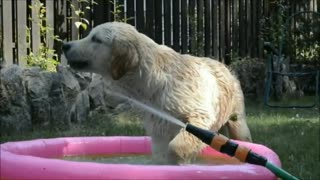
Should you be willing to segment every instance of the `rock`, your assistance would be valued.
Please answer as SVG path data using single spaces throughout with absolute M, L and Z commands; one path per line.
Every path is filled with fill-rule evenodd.
M 87 90 L 84 90 L 77 96 L 76 101 L 72 108 L 70 114 L 71 112 L 71 122 L 82 122 L 86 121 L 89 115 L 90 108 L 89 95 Z
M 93 77 L 92 73 L 76 73 L 72 71 L 73 72 L 75 77 L 79 83 L 81 91 L 82 90 L 83 90 L 87 89 L 89 85 L 92 80 L 92 75 Z
M 109 82 L 105 82 L 101 76 L 88 73 L 79 73 L 61 65 L 57 66 L 57 72 L 47 72 L 35 67 L 22 69 L 21 67 L 14 65 L 1 69 L 0 77 L 0 120 L 2 133 L 7 134 L 31 130 L 33 126 L 47 126 L 54 129 L 68 129 L 74 123 L 80 123 L 86 121 L 92 112 L 99 113 L 121 113 L 130 109 L 124 104 L 125 100 L 120 99 L 109 93 L 113 91 L 122 92 Z
M 18 66 L 14 65 L 12 66 L 8 66 L 0 71 L 0 108 L 1 106 L 0 116 L 1 130 L 3 134 L 10 134 L 27 130 L 30 130 L 32 127 L 32 123 L 30 113 L 30 108 L 29 104 L 27 100 L 27 95 L 23 81 L 23 70 Z
M 49 97 L 48 95 L 51 88 L 51 82 L 50 78 L 46 77 L 50 75 L 45 75 L 46 72 L 41 72 L 41 68 L 31 68 L 29 69 L 25 69 L 24 72 L 24 82 L 28 97 L 27 96 L 29 103 L 30 101 L 31 112 L 32 122 L 35 124 L 47 124 L 50 120 L 50 113 L 49 115 L 50 110 Z
M 61 81 L 64 94 L 66 99 L 67 105 L 68 107 L 72 107 L 72 103 L 74 103 L 78 94 L 79 92 L 80 94 L 80 87 L 79 83 L 72 72 L 71 73 L 70 69 L 61 65 L 58 65 L 57 67 L 57 71 L 58 73 L 61 77 Z
M 91 82 L 88 88 L 89 92 L 90 102 L 91 106 L 91 110 L 101 106 L 106 107 L 113 109 L 117 107 L 120 104 L 125 102 L 126 100 L 121 99 L 109 93 L 112 92 L 120 92 L 122 91 L 113 84 L 113 83 L 105 81 L 102 76 L 95 74 L 93 77 Z
M 71 124 L 70 119 L 70 108 L 68 107 L 68 103 L 66 99 L 64 91 L 62 82 L 62 78 L 60 74 L 53 74 L 52 83 L 51 90 L 50 88 L 49 94 L 50 100 L 49 98 L 50 110 L 50 126 L 55 128 L 56 127 L 60 129 L 67 129 L 69 128 Z
M 88 87 L 90 101 L 91 109 L 95 109 L 102 106 L 103 107 L 104 107 L 106 102 L 105 101 L 105 91 L 104 93 L 105 84 L 102 79 L 102 77 L 98 75 L 94 75 L 91 82 Z

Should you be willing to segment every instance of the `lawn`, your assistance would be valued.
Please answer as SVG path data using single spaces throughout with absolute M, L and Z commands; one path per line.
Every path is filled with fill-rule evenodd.
M 283 168 L 292 174 L 303 179 L 320 179 L 320 159 L 319 140 L 320 138 L 319 109 L 274 109 L 265 107 L 261 103 L 247 102 L 247 113 L 248 123 L 252 133 L 253 139 L 255 143 L 263 144 L 274 150 L 279 156 L 283 164 Z M 46 138 L 68 136 L 97 136 L 120 135 L 144 135 L 141 123 L 137 116 L 132 116 L 132 113 L 121 113 L 121 114 L 110 116 L 98 116 L 94 115 L 86 123 L 73 126 L 69 131 L 51 130 L 40 128 L 32 132 L 19 134 L 12 136 L 0 136 L 0 142 L 40 138 Z

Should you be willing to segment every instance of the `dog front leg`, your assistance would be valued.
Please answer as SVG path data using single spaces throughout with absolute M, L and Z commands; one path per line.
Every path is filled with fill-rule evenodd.
M 205 144 L 200 140 L 196 137 L 188 132 L 184 129 L 181 129 L 179 133 L 175 136 L 173 140 L 170 141 L 169 146 L 169 156 L 168 156 L 170 164 L 186 164 L 191 163 L 205 146 Z M 193 113 L 193 114 L 187 117 L 186 121 L 200 128 L 207 129 L 207 131 L 210 127 L 212 123 L 208 123 L 210 122 L 214 122 L 213 118 L 210 120 L 208 115 L 204 113 Z

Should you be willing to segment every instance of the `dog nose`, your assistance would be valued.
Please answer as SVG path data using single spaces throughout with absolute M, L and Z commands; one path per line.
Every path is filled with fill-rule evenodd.
M 65 53 L 66 52 L 71 48 L 71 44 L 69 43 L 65 43 L 62 45 L 62 49 Z

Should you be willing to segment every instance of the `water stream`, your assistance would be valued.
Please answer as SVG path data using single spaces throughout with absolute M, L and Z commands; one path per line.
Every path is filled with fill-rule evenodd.
M 149 105 L 147 105 L 134 99 L 119 93 L 115 92 L 108 91 L 108 93 L 113 95 L 119 98 L 127 100 L 133 104 L 134 105 L 141 109 L 143 109 L 155 115 L 168 121 L 184 128 L 187 126 L 182 122 L 174 117 L 170 115 L 169 114 L 162 111 L 158 110 L 155 108 Z

